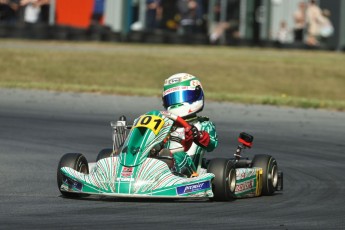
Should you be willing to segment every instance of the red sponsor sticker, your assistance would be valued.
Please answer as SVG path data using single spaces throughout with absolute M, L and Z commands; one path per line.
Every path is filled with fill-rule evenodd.
M 248 181 L 247 181 L 240 184 L 236 185 L 236 189 L 235 190 L 236 192 L 240 192 L 252 189 L 254 185 L 254 181 L 252 180 Z
M 133 167 L 123 167 L 121 174 L 122 177 L 130 177 L 132 175 L 133 171 Z

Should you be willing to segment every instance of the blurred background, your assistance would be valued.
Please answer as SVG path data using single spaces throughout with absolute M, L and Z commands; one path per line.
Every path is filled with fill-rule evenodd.
M 0 38 L 50 39 L 55 40 L 106 41 L 181 44 L 202 44 L 240 46 L 251 46 L 310 49 L 345 50 L 345 1 L 337 0 L 320 0 L 316 1 L 304 0 L 155 0 L 15 0 L 0 0 Z

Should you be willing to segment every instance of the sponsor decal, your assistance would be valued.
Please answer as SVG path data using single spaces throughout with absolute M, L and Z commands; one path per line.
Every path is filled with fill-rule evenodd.
M 133 171 L 133 167 L 126 167 L 124 166 L 122 170 L 121 175 L 123 177 L 130 177 L 132 175 Z
M 196 88 L 193 86 L 175 86 L 177 87 L 173 87 L 164 91 L 163 94 L 163 96 L 165 96 L 171 93 L 176 92 L 182 90 L 193 90 Z
M 255 175 L 256 175 L 256 170 L 245 168 L 240 168 L 236 170 L 236 179 L 239 180 L 251 177 Z
M 63 177 L 63 182 L 68 185 L 69 190 L 70 189 L 74 189 L 73 188 L 77 190 L 81 191 L 83 187 L 83 184 L 66 176 L 64 174 Z
M 183 76 L 182 79 L 182 80 L 186 80 L 194 78 L 195 77 L 189 74 L 187 74 Z
M 174 84 L 180 82 L 180 78 L 175 78 L 168 80 L 168 84 Z
M 235 173 L 238 175 L 236 175 L 237 179 L 242 179 L 246 178 L 246 176 L 245 172 L 237 173 L 239 172 Z
M 177 187 L 177 194 L 180 195 L 181 195 L 198 191 L 203 190 L 210 188 L 210 181 L 203 181 L 205 182 L 201 182 L 189 185 Z
M 246 191 L 252 189 L 254 186 L 254 180 L 250 180 L 245 182 L 244 182 L 236 185 L 236 187 L 235 192 L 239 193 L 240 192 Z
M 116 181 L 125 182 L 132 182 L 136 179 L 132 178 L 124 177 L 126 178 L 116 178 Z
M 202 89 L 202 86 L 200 82 L 201 81 L 196 80 L 192 80 L 191 82 L 190 80 L 190 86 L 197 87 L 195 86 L 200 86 Z

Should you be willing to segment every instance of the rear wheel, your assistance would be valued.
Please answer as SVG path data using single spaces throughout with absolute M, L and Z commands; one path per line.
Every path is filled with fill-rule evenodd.
M 234 163 L 230 160 L 226 159 L 217 158 L 210 161 L 207 170 L 208 173 L 212 173 L 216 176 L 215 177 L 212 181 L 212 189 L 214 194 L 214 198 L 212 198 L 216 201 L 229 201 L 234 199 L 235 197 L 236 179 L 236 171 Z
M 106 149 L 102 149 L 99 153 L 96 159 L 96 162 L 100 160 L 111 156 L 113 152 L 113 149 L 111 148 L 104 148 Z
M 257 167 L 262 168 L 263 172 L 262 178 L 263 182 L 262 187 L 262 195 L 271 195 L 277 190 L 278 182 L 278 168 L 276 160 L 273 157 L 269 155 L 259 154 L 261 155 L 255 155 L 252 161 L 252 167 Z
M 74 192 L 61 191 L 61 186 L 63 182 L 63 175 L 60 170 L 63 167 L 69 167 L 77 171 L 86 174 L 90 173 L 89 172 L 88 163 L 84 155 L 80 153 L 66 153 L 66 154 L 62 156 L 58 165 L 57 172 L 57 181 L 58 187 L 62 195 L 66 196 L 67 197 L 78 197 L 85 196 L 85 194 L 73 193 Z

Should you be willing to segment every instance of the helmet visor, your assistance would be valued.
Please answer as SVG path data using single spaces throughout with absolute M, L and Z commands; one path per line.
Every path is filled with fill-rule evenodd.
M 163 95 L 164 106 L 167 108 L 172 105 L 174 105 L 186 102 L 190 103 L 194 101 L 196 99 L 195 96 L 195 90 L 180 90 L 168 94 L 164 96 Z

